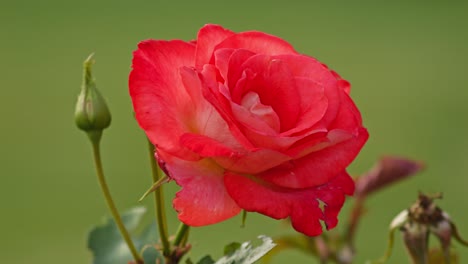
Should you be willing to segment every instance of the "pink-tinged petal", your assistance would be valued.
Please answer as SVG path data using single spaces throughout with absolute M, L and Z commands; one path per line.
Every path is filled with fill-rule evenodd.
M 345 200 L 345 194 L 349 194 L 353 189 L 354 184 L 346 172 L 339 173 L 331 182 L 317 187 L 302 189 L 293 189 L 276 186 L 257 179 L 248 177 L 230 172 L 226 172 L 224 179 L 227 191 L 240 207 L 247 211 L 257 212 L 276 219 L 290 218 L 293 226 L 296 230 L 309 236 L 315 236 L 322 233 L 322 228 L 319 220 L 323 220 L 328 229 L 335 227 L 337 223 L 337 215 Z M 321 210 L 319 201 L 325 203 L 324 211 Z
M 215 47 L 218 44 L 227 38 L 235 34 L 235 33 L 222 27 L 218 25 L 213 25 L 209 24 L 200 29 L 197 40 L 196 61 L 196 65 L 197 69 L 201 69 L 204 64 L 208 64 L 211 61 Z
M 250 51 L 243 49 L 219 49 L 214 52 L 215 60 L 215 67 L 219 70 L 220 74 L 223 78 L 224 82 L 223 83 L 227 86 L 231 85 L 235 86 L 238 80 L 242 75 L 244 70 L 241 66 L 245 61 L 256 54 Z
M 275 185 L 291 188 L 305 188 L 312 187 L 324 184 L 328 182 L 340 172 L 344 170 L 354 159 L 360 151 L 364 144 L 367 140 L 368 136 L 367 130 L 363 128 L 359 128 L 357 133 L 354 137 L 339 143 L 330 146 L 326 146 L 322 149 L 311 153 L 301 158 L 287 162 L 280 167 L 262 173 L 256 176 Z
M 226 83 L 228 79 L 229 63 L 231 55 L 238 50 L 234 49 L 219 49 L 221 50 L 217 50 L 214 54 L 214 63 L 216 68 L 218 69 L 219 73 L 223 79 L 223 83 Z
M 189 96 L 191 100 L 191 102 L 195 102 L 195 106 L 194 104 L 193 107 L 208 107 L 208 105 L 209 104 L 205 105 L 201 102 L 205 101 L 201 91 L 201 82 L 198 77 L 198 74 L 195 69 L 183 66 L 179 69 L 180 73 L 180 77 L 184 88 L 186 92 Z M 196 109 L 199 110 L 203 110 L 201 109 Z
M 242 67 L 242 64 L 248 60 L 250 58 L 256 55 L 256 54 L 251 51 L 243 49 L 237 49 L 232 54 L 230 58 L 229 57 L 228 68 L 228 73 L 225 85 L 226 84 L 227 87 L 236 87 L 237 84 L 238 86 L 239 79 L 241 79 L 245 74 L 245 67 Z M 219 49 L 222 50 L 224 49 Z
M 200 77 L 203 84 L 202 92 L 207 101 L 209 101 L 217 111 L 221 117 L 225 120 L 229 127 L 230 132 L 244 148 L 249 151 L 258 149 L 248 140 L 239 128 L 239 124 L 233 117 L 230 102 L 231 100 L 225 96 L 225 90 L 228 90 L 224 85 L 219 83 L 213 78 L 217 73 L 216 68 L 212 65 L 205 65 L 202 73 Z
M 135 51 L 132 66 L 133 70 L 130 74 L 129 81 L 129 90 L 132 98 L 135 114 L 139 124 L 147 134 L 152 143 L 170 152 L 174 153 L 184 151 L 180 148 L 178 137 L 188 129 L 183 122 L 185 116 L 190 112 L 192 102 L 183 85 L 179 73 L 179 67 L 194 65 L 195 45 L 181 41 L 158 41 L 150 40 L 141 42 L 138 46 L 138 50 Z M 186 153 L 182 156 L 190 156 L 190 154 Z
M 287 54 L 297 54 L 293 47 L 287 42 L 275 36 L 256 31 L 249 31 L 243 32 L 230 36 L 216 46 L 215 49 L 230 48 L 241 49 L 245 49 L 250 51 L 254 53 L 270 55 Z
M 182 160 L 161 151 L 158 151 L 159 158 L 165 161 L 165 166 L 170 178 L 174 179 L 178 185 L 183 188 L 176 194 L 176 198 L 173 201 L 173 205 L 178 214 L 178 218 L 184 223 L 191 226 L 200 226 L 212 224 L 228 219 L 238 214 L 241 210 L 228 194 L 225 188 L 223 180 L 223 171 L 225 170 L 206 158 L 196 162 Z
M 278 134 L 280 127 L 280 122 L 279 118 L 271 106 L 266 106 L 261 103 L 258 94 L 252 92 L 248 92 L 244 97 L 240 105 L 231 102 L 231 107 L 234 118 L 244 126 L 252 130 L 259 131 L 263 134 L 272 135 Z M 258 101 L 253 103 L 248 101 L 255 100 L 255 96 Z M 256 105 L 248 105 L 251 103 Z M 256 110 L 261 109 L 258 111 Z
M 190 96 L 192 100 L 191 113 L 187 114 L 184 122 L 190 130 L 182 135 L 180 143 L 185 147 L 195 152 L 204 157 L 216 155 L 221 155 L 218 150 L 223 148 L 222 153 L 231 152 L 235 150 L 242 150 L 243 146 L 238 141 L 232 134 L 227 123 L 216 110 L 214 106 L 205 99 L 202 94 L 202 84 L 198 73 L 192 68 L 185 67 L 181 69 L 181 77 L 187 92 Z M 205 151 L 213 151 L 219 153 L 217 154 L 206 154 Z M 215 144 L 216 150 L 211 148 L 212 144 Z M 232 154 L 226 153 L 227 157 Z M 207 147 L 202 145 L 206 143 Z M 206 142 L 207 139 L 212 141 Z

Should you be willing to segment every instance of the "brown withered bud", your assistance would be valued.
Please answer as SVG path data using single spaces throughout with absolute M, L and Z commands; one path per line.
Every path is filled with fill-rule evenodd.
M 463 240 L 458 233 L 456 227 L 447 213 L 435 204 L 433 200 L 442 198 L 441 194 L 432 195 L 432 196 L 425 195 L 420 193 L 418 199 L 408 210 L 408 215 L 409 221 L 405 226 L 413 225 L 426 229 L 425 233 L 428 237 L 429 232 L 437 237 L 440 242 L 441 249 L 440 251 L 446 264 L 451 264 L 454 254 L 450 250 L 452 236 L 462 244 L 466 246 L 466 241 Z M 414 245 L 416 241 L 412 241 L 412 245 L 408 244 L 405 239 L 405 243 L 410 252 L 410 247 Z M 428 254 L 428 247 L 426 242 L 424 253 Z M 403 231 L 405 236 L 407 236 L 408 232 Z M 434 258 L 429 253 L 427 257 Z M 422 249 L 415 253 L 419 253 L 423 252 Z
M 430 226 L 436 226 L 445 219 L 443 212 L 434 202 L 434 199 L 438 199 L 442 198 L 442 194 L 438 194 L 430 196 L 420 193 L 417 200 L 409 209 L 409 216 L 410 220 L 418 223 Z
M 414 222 L 409 222 L 399 229 L 403 232 L 403 239 L 404 243 L 412 261 L 412 263 L 417 264 L 424 264 L 428 263 L 429 255 L 428 247 L 429 245 L 429 230 L 426 225 L 422 225 Z
M 355 195 L 358 197 L 364 197 L 380 189 L 388 186 L 394 183 L 407 178 L 415 174 L 424 168 L 424 164 L 421 162 L 395 156 L 386 156 L 381 158 L 373 168 L 361 176 L 356 181 Z
M 448 264 L 456 264 L 458 257 L 451 249 L 451 240 L 454 239 L 463 245 L 468 247 L 468 241 L 464 240 L 459 234 L 456 226 L 451 219 L 449 215 L 434 203 L 434 199 L 439 199 L 443 196 L 439 194 L 429 196 L 420 193 L 416 202 L 411 205 L 408 209 L 404 210 L 395 217 L 390 225 L 389 242 L 385 255 L 380 259 L 370 263 L 386 263 L 391 254 L 393 246 L 393 235 L 396 230 L 400 230 L 403 235 L 403 240 L 413 263 L 418 264 L 422 263 L 439 264 L 443 263 Z M 429 251 L 428 241 L 430 233 L 435 236 L 440 240 L 440 250 L 434 251 Z M 439 262 L 442 258 L 444 262 Z

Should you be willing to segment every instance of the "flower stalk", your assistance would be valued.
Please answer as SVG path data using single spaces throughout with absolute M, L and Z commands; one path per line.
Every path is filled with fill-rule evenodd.
M 169 257 L 171 253 L 170 243 L 169 243 L 167 223 L 165 212 L 164 198 L 162 185 L 154 190 L 155 209 L 158 228 L 161 241 L 163 249 L 163 254 L 165 257 Z M 156 162 L 154 154 L 155 149 L 152 143 L 148 140 L 149 151 L 149 155 L 151 166 L 152 175 L 153 183 L 156 183 L 164 179 L 160 172 L 160 170 Z
M 125 227 L 113 200 L 105 178 L 101 159 L 100 148 L 100 142 L 103 130 L 109 126 L 111 122 L 111 114 L 103 97 L 96 87 L 95 82 L 92 76 L 91 68 L 94 63 L 93 53 L 84 62 L 83 84 L 77 102 L 75 110 L 75 122 L 78 128 L 86 132 L 91 142 L 92 146 L 97 178 L 108 207 L 117 226 L 133 257 L 137 264 L 143 264 L 143 259 L 139 254 L 128 232 Z
M 183 223 L 181 223 L 176 233 L 176 235 L 174 241 L 174 246 L 179 247 L 183 247 L 185 243 L 188 239 L 189 229 L 190 231 L 190 226 L 187 225 Z
M 100 186 L 109 209 L 116 224 L 134 259 L 136 263 L 140 264 L 144 263 L 142 258 L 139 254 L 130 236 L 123 223 L 120 215 L 116 207 L 111 195 L 106 181 L 104 175 L 101 158 L 100 151 L 99 142 L 92 142 L 94 159 L 96 170 L 96 172 Z

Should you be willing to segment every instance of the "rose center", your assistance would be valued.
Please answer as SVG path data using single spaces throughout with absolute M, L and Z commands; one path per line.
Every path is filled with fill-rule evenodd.
M 278 132 L 280 131 L 280 119 L 271 106 L 265 105 L 261 103 L 260 99 L 258 94 L 254 92 L 249 92 L 245 94 L 241 101 L 241 105 L 246 109 L 253 115 L 267 124 L 274 130 Z

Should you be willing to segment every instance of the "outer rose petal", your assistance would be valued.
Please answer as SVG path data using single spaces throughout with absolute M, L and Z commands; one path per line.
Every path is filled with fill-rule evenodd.
M 360 128 L 356 138 L 352 138 L 338 144 L 330 146 L 318 151 L 309 154 L 299 159 L 289 161 L 281 166 L 262 173 L 256 176 L 263 180 L 270 182 L 276 185 L 291 188 L 307 188 L 325 184 L 348 166 L 357 155 L 368 138 L 368 134 L 366 129 Z
M 173 201 L 173 205 L 178 214 L 178 218 L 187 225 L 194 226 L 200 226 L 212 224 L 225 220 L 234 216 L 239 213 L 241 209 L 237 205 L 227 193 L 223 181 L 223 174 L 224 170 L 213 162 L 207 159 L 194 162 L 182 160 L 172 156 L 162 151 L 158 151 L 158 157 L 165 162 L 165 167 L 170 176 L 175 182 L 183 188 L 176 194 L 176 198 Z
M 141 42 L 134 53 L 134 57 L 132 65 L 133 69 L 129 78 L 129 88 L 137 121 L 153 143 L 166 150 L 172 152 L 177 152 L 182 151 L 177 138 L 187 130 L 183 121 L 185 116 L 190 112 L 192 102 L 183 85 L 179 73 L 180 66 L 194 65 L 195 45 L 179 41 L 158 41 L 150 40 Z M 187 152 L 184 156 L 190 156 Z
M 216 46 L 214 50 L 226 48 L 243 49 L 248 50 L 255 53 L 268 55 L 289 54 L 297 54 L 293 47 L 287 42 L 282 39 L 275 36 L 256 31 L 249 31 L 243 32 L 230 36 Z
M 315 236 L 322 233 L 322 228 L 319 220 L 323 220 L 328 229 L 335 227 L 338 221 L 337 215 L 344 202 L 346 193 L 349 196 L 354 190 L 354 183 L 347 173 L 343 171 L 336 176 L 333 180 L 326 184 L 317 187 L 304 189 L 293 189 L 285 188 L 273 185 L 244 176 L 228 172 L 225 175 L 224 181 L 228 192 L 240 207 L 248 211 L 258 212 L 276 219 L 282 219 L 290 216 L 293 227 L 298 231 L 310 236 Z M 324 211 L 320 209 L 319 200 L 325 204 Z

